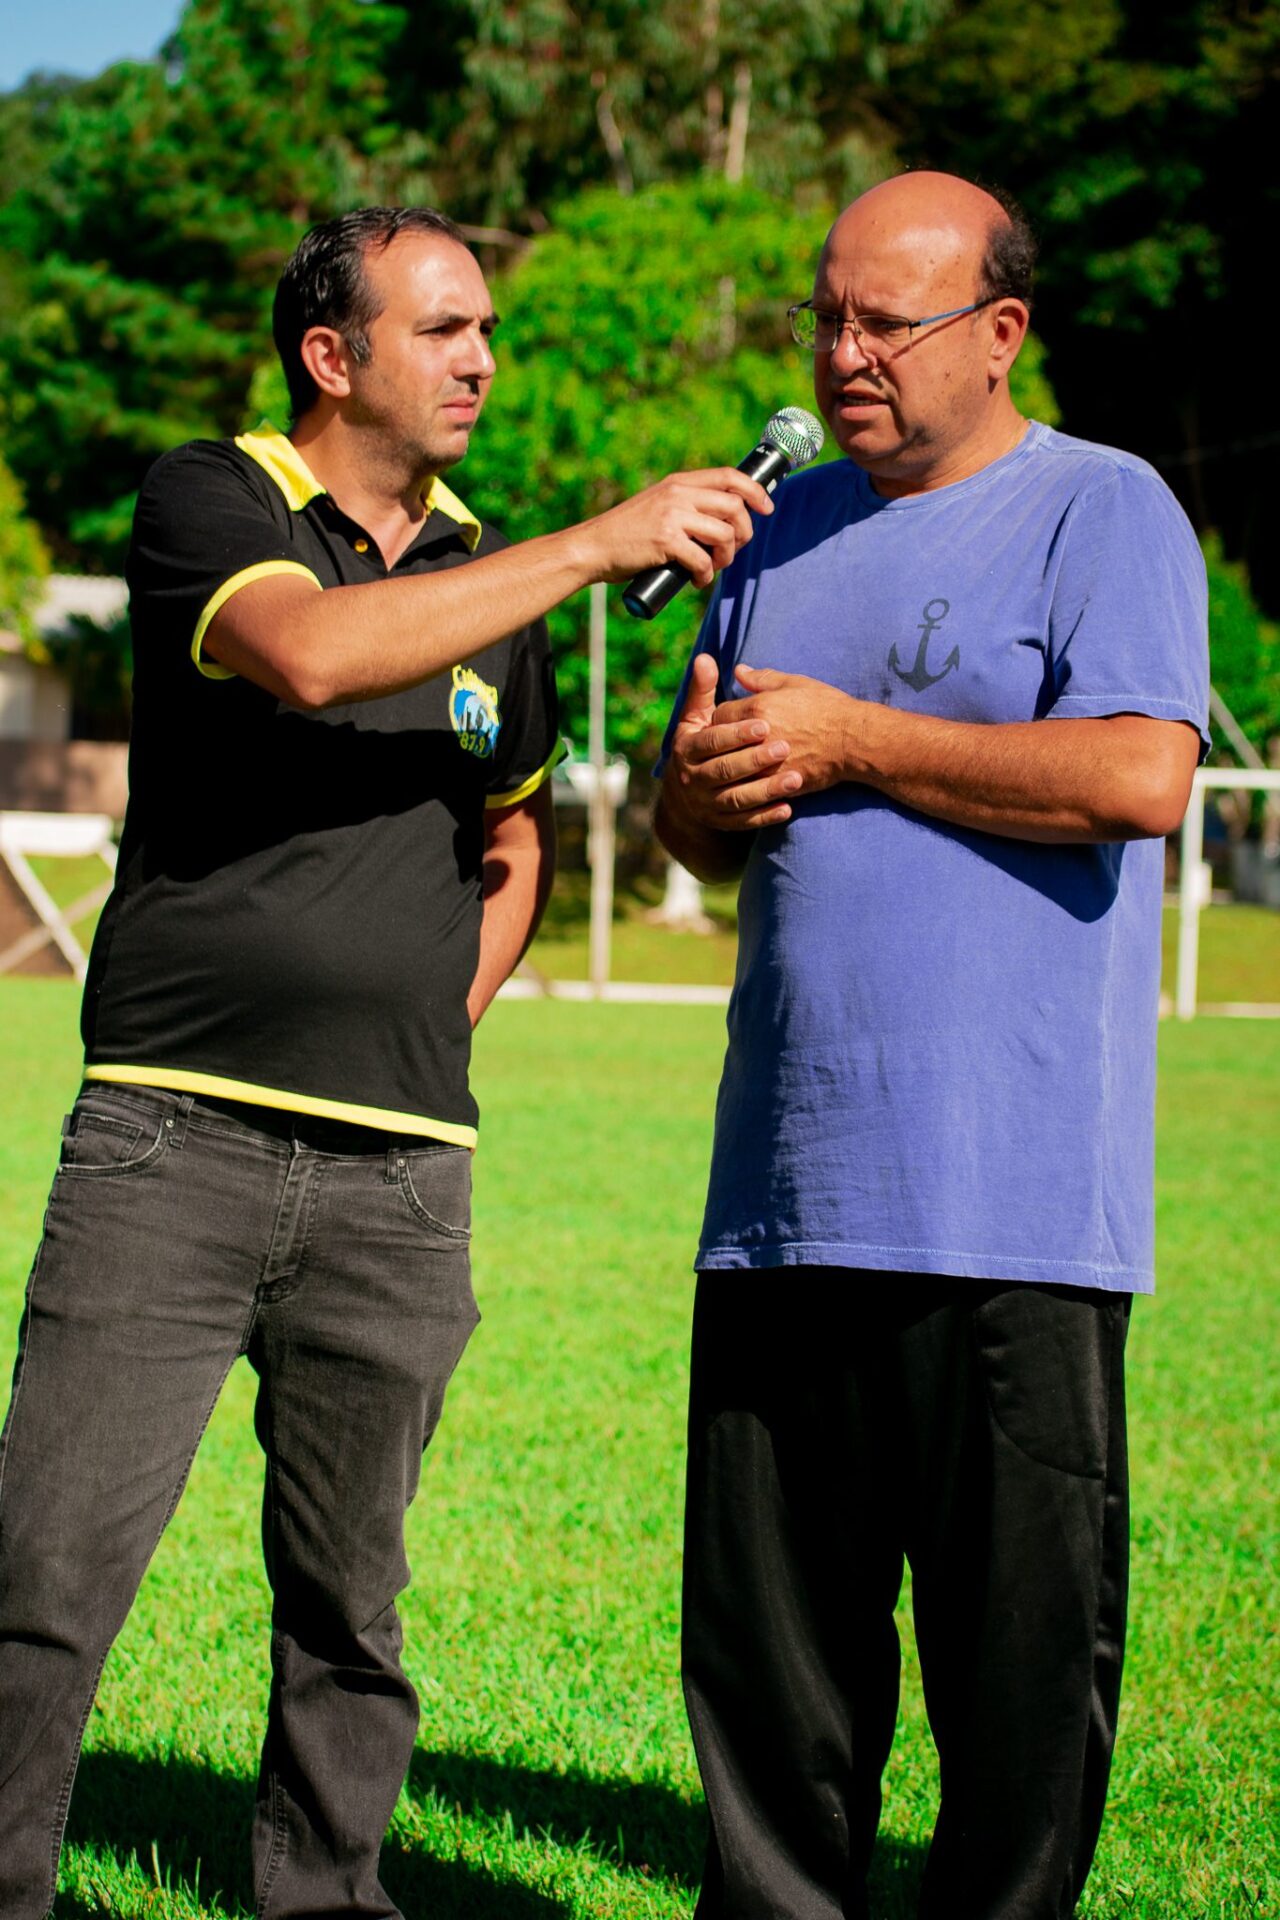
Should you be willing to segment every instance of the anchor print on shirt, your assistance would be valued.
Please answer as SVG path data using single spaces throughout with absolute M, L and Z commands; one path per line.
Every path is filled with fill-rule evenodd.
M 930 673 L 927 669 L 927 656 L 930 639 L 950 611 L 950 602 L 943 597 L 934 597 L 924 606 L 919 631 L 921 636 L 913 665 L 909 670 L 900 666 L 896 643 L 891 647 L 888 657 L 888 665 L 898 678 L 918 692 L 922 692 L 939 681 L 960 664 L 960 650 L 957 644 L 944 659 L 940 672 Z

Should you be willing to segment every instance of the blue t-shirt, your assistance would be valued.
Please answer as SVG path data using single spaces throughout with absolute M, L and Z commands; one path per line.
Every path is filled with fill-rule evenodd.
M 739 951 L 699 1267 L 722 1268 L 823 1264 L 1149 1291 L 1153 1285 L 1153 1115 L 1163 844 L 1049 845 L 958 829 L 853 783 L 799 799 L 788 824 L 757 833 L 740 890 Z M 720 658 L 722 699 L 738 662 L 816 677 L 862 699 L 966 722 L 1018 722 L 1137 713 L 1207 729 L 1206 593 L 1203 563 L 1189 524 L 1164 484 L 1143 461 L 1032 424 L 1017 449 L 968 479 L 927 494 L 884 500 L 850 461 L 794 476 L 720 584 L 698 645 Z

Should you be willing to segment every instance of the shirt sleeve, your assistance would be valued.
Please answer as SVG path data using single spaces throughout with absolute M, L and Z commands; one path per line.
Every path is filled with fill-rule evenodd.
M 530 797 L 547 779 L 565 752 L 559 730 L 559 709 L 553 659 L 545 622 L 539 619 L 515 645 L 503 695 L 502 718 L 485 804 L 494 809 L 516 805 Z
M 1173 496 L 1152 469 L 1139 465 L 1112 466 L 1077 499 L 1064 527 L 1060 563 L 1052 594 L 1045 713 L 1058 718 L 1102 717 L 1125 712 L 1190 723 L 1201 736 L 1201 759 L 1209 747 L 1207 593 L 1204 561 L 1191 526 Z
M 185 643 L 196 671 L 211 679 L 233 678 L 232 672 L 202 655 L 203 638 L 216 613 L 242 587 L 270 575 L 295 574 L 321 585 L 313 570 L 298 559 L 289 509 L 282 496 L 272 499 L 273 483 L 236 450 L 225 444 L 196 442 L 163 456 L 149 471 L 137 503 L 127 573 L 137 630 L 164 632 Z

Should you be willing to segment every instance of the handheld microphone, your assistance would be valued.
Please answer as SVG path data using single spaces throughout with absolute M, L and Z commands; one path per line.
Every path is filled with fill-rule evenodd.
M 737 470 L 758 481 L 771 495 L 782 477 L 813 460 L 823 446 L 824 430 L 818 418 L 799 407 L 784 407 L 770 418 L 757 446 L 738 465 Z M 634 617 L 648 620 L 657 615 L 692 577 L 686 569 L 674 563 L 642 571 L 631 580 L 623 594 L 623 605 Z

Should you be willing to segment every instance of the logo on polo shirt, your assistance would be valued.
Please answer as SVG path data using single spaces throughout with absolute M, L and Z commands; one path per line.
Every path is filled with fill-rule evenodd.
M 471 669 L 455 665 L 452 670 L 452 687 L 449 700 L 449 712 L 451 723 L 463 749 L 482 758 L 492 757 L 501 725 L 497 688 L 486 683 Z

